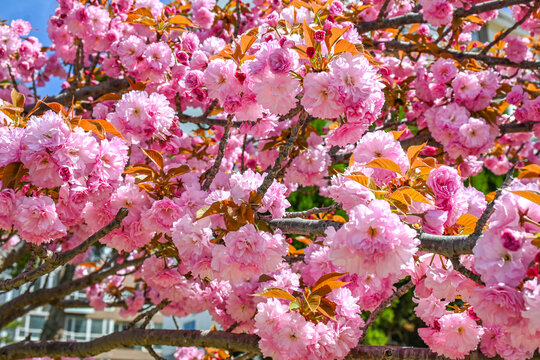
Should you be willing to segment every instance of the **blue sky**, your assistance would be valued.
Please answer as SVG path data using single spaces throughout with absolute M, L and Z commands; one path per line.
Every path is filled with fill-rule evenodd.
M 51 42 L 47 34 L 47 23 L 49 16 L 53 14 L 57 4 L 57 0 L 0 0 L 2 7 L 0 11 L 0 19 L 10 21 L 16 19 L 22 19 L 30 22 L 32 26 L 37 31 L 31 31 L 30 35 L 38 37 L 41 42 L 44 46 L 50 46 Z M 46 95 L 54 95 L 59 93 L 61 81 L 54 77 L 49 84 L 44 88 L 40 88 L 38 92 L 41 96 Z

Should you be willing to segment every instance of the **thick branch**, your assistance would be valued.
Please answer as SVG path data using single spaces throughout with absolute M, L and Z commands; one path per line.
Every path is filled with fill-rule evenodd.
M 235 334 L 220 331 L 172 330 L 142 329 L 132 329 L 111 334 L 89 342 L 23 342 L 6 346 L 0 349 L 0 360 L 6 360 L 44 356 L 55 357 L 67 356 L 76 357 L 89 357 L 121 347 L 165 345 L 184 347 L 189 346 L 212 347 L 259 354 L 258 343 L 259 338 L 255 335 Z
M 34 342 L 30 341 L 25 341 L 0 348 L 0 360 L 9 360 L 47 356 L 55 358 L 64 356 L 77 357 L 89 357 L 121 347 L 164 345 L 182 347 L 194 346 L 203 347 L 211 347 L 255 354 L 262 354 L 258 347 L 259 336 L 250 334 L 235 334 L 222 331 L 214 331 L 143 329 L 132 329 L 110 334 L 89 342 L 47 341 Z M 401 359 L 405 360 L 414 359 L 444 359 L 427 348 L 419 348 L 388 346 L 366 346 L 362 345 L 352 349 L 346 359 Z M 472 352 L 468 359 L 487 359 L 478 352 Z
M 411 13 L 399 16 L 382 20 L 378 19 L 378 20 L 357 24 L 356 27 L 359 33 L 363 33 L 375 30 L 390 28 L 396 28 L 405 25 L 417 23 L 425 23 L 425 21 L 422 14 L 416 13 Z M 522 4 L 526 4 L 530 2 L 530 0 L 492 0 L 476 5 L 472 5 L 469 9 L 459 8 L 454 11 L 454 19 L 461 18 L 471 15 L 508 7 L 512 5 Z
M 437 48 L 437 55 L 444 54 L 450 54 L 455 59 L 459 61 L 474 59 L 485 63 L 491 66 L 504 66 L 524 69 L 535 70 L 540 68 L 540 62 L 530 61 L 523 61 L 519 63 L 515 63 L 506 58 L 490 56 L 472 52 L 462 52 L 457 50 Z M 373 44 L 378 45 L 383 45 L 388 50 L 401 50 L 408 53 L 416 52 L 433 54 L 433 49 L 425 48 L 420 48 L 415 44 L 411 44 L 399 41 L 393 40 L 392 41 L 376 42 Z
M 471 254 L 477 240 L 467 235 L 457 235 L 453 236 L 447 235 L 435 235 L 424 233 L 419 234 L 420 245 L 419 250 L 443 255 L 449 258 L 457 255 L 466 254 Z M 325 232 L 329 227 L 333 227 L 337 231 L 344 225 L 342 223 L 326 220 L 310 220 L 298 218 L 286 218 L 282 219 L 275 219 L 268 222 L 272 230 L 279 229 L 286 234 L 294 234 L 314 236 L 325 236 Z
M 117 264 L 109 268 L 99 270 L 79 279 L 61 284 L 52 288 L 46 288 L 21 295 L 0 306 L 0 329 L 29 311 L 43 305 L 52 303 L 63 298 L 68 295 L 76 291 L 84 289 L 89 286 L 99 283 L 111 275 L 117 275 L 119 271 L 128 267 L 140 265 L 145 260 L 145 256 L 134 260 L 125 261 L 121 264 Z
M 88 248 L 115 229 L 119 227 L 122 221 L 128 214 L 128 210 L 124 208 L 121 208 L 114 219 L 110 223 L 88 238 L 78 246 L 68 251 L 61 253 L 55 253 L 49 258 L 44 258 L 45 262 L 37 268 L 30 271 L 21 273 L 16 278 L 5 280 L 0 282 L 0 290 L 5 291 L 17 288 L 24 284 L 32 281 L 42 276 L 51 272 L 55 269 L 67 263 L 78 255 L 83 253 L 88 250 Z
M 206 116 L 191 116 L 184 114 L 179 114 L 179 121 L 183 123 L 203 124 L 213 126 L 227 126 L 228 120 L 222 119 L 210 118 Z M 232 121 L 231 126 L 235 128 L 239 128 L 243 124 L 247 123 L 254 124 L 254 122 L 236 121 Z
M 23 259 L 30 252 L 24 241 L 21 241 L 8 250 L 3 251 L 0 255 L 0 274 L 2 272 L 13 264 Z
M 86 86 L 75 90 L 74 94 L 70 94 L 69 92 L 65 92 L 53 97 L 48 97 L 45 102 L 56 102 L 66 106 L 71 105 L 72 99 L 75 101 L 85 100 L 91 97 L 95 99 L 112 92 L 118 92 L 126 89 L 129 87 L 129 83 L 127 79 L 111 79 L 96 85 Z M 36 104 L 31 104 L 24 107 L 24 111 L 28 113 L 33 110 Z M 37 112 L 46 110 L 48 107 L 44 104 L 40 104 L 37 110 Z

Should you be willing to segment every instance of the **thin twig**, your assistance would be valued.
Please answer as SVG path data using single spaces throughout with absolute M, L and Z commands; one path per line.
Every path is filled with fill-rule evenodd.
M 378 15 L 377 20 L 379 21 L 383 19 L 387 8 L 390 2 L 390 0 L 385 0 Z
M 533 12 L 538 6 L 532 6 L 534 7 L 530 7 L 526 14 L 523 17 L 523 18 L 516 22 L 512 26 L 502 33 L 498 35 L 495 39 L 486 46 L 484 47 L 480 53 L 482 55 L 486 55 L 491 48 L 500 41 L 507 37 L 510 33 L 526 21 L 527 19 Z
M 202 190 L 207 191 L 210 187 L 221 165 L 222 159 L 223 159 L 226 147 L 229 137 L 229 133 L 232 125 L 232 121 L 233 115 L 229 115 L 227 119 L 227 124 L 225 127 L 223 135 L 219 143 L 218 152 L 214 163 L 210 169 L 206 172 L 204 184 L 202 186 Z
M 476 224 L 474 232 L 469 236 L 476 240 L 480 237 L 482 233 L 484 228 L 493 212 L 494 212 L 495 208 L 496 201 L 502 194 L 503 189 L 507 187 L 510 183 L 517 163 L 515 163 L 512 167 L 507 173 L 504 181 L 500 188 L 497 190 L 493 199 L 486 207 L 486 208 L 480 217 Z
M 145 346 L 145 348 L 152 357 L 156 360 L 165 360 L 165 359 L 156 353 L 154 349 L 153 349 L 151 345 L 147 345 L 149 346 Z
M 312 215 L 312 214 L 325 213 L 338 209 L 340 209 L 342 205 L 340 204 L 334 204 L 327 207 L 321 208 L 316 208 L 316 207 L 308 210 L 295 212 L 286 212 L 283 216 L 283 218 L 297 218 L 306 217 Z
M 155 314 L 160 311 L 172 302 L 167 299 L 164 299 L 153 309 L 148 312 L 145 318 L 145 319 L 141 325 L 140 328 L 146 328 Z
M 363 326 L 363 331 L 362 335 L 359 340 L 358 345 L 362 344 L 365 338 L 367 332 L 372 323 L 374 322 L 381 312 L 391 305 L 393 301 L 399 298 L 408 292 L 414 285 L 411 279 L 409 281 L 396 290 L 391 296 L 386 299 L 373 311 L 371 313 L 366 321 L 364 328 Z
M 466 277 L 481 285 L 485 285 L 482 281 L 480 275 L 478 275 L 468 269 L 463 265 L 461 263 L 459 259 L 459 256 L 455 256 L 450 258 L 450 260 L 455 270 L 459 272 Z
M 18 87 L 17 82 L 12 71 L 12 68 L 10 64 L 8 62 L 7 64 L 8 72 L 10 76 L 12 84 L 16 91 L 19 91 Z
M 280 152 L 271 170 L 267 174 L 262 183 L 257 190 L 257 194 L 263 197 L 268 189 L 271 185 L 276 176 L 281 169 L 282 164 L 289 155 L 295 142 L 303 123 L 307 117 L 307 113 L 302 113 L 296 123 L 291 130 L 291 133 L 287 141 Z

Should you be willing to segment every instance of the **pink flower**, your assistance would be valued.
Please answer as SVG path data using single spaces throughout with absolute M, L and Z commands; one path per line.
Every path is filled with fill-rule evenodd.
M 507 95 L 506 100 L 509 103 L 513 105 L 518 105 L 522 102 L 523 98 L 523 89 L 522 87 L 518 85 L 514 85 L 511 90 Z
M 447 25 L 451 23 L 453 16 L 454 8 L 451 3 L 445 0 L 419 0 L 419 2 L 423 8 L 423 15 L 425 20 L 429 23 L 434 26 Z
M 224 280 L 228 280 L 234 283 L 245 281 L 262 274 L 275 271 L 282 262 L 282 257 L 286 255 L 288 246 L 284 238 L 279 232 L 272 234 L 262 231 L 257 231 L 253 225 L 249 224 L 244 226 L 237 231 L 228 233 L 223 239 L 225 244 L 213 247 L 212 257 L 212 267 L 218 277 Z
M 340 266 L 346 271 L 357 274 L 371 273 L 384 277 L 391 273 L 399 273 L 400 269 L 409 261 L 416 252 L 419 240 L 415 238 L 416 232 L 401 222 L 396 214 L 392 213 L 388 203 L 381 200 L 373 200 L 367 205 L 358 205 L 349 212 L 350 220 L 336 232 L 328 236 L 326 241 L 330 247 L 329 258 L 333 264 Z
M 359 141 L 353 154 L 353 158 L 357 167 L 352 171 L 359 171 L 368 176 L 373 177 L 377 184 L 385 184 L 397 177 L 396 173 L 390 170 L 377 168 L 363 167 L 357 166 L 367 164 L 371 161 L 378 158 L 385 158 L 390 160 L 397 164 L 400 168 L 402 173 L 406 172 L 409 166 L 409 161 L 399 142 L 395 140 L 392 134 L 381 131 L 376 131 L 365 134 Z
M 508 59 L 513 62 L 518 63 L 522 62 L 526 58 L 528 50 L 527 44 L 524 43 L 520 38 L 516 36 L 511 35 L 506 37 L 506 45 L 505 52 Z
M 426 183 L 434 192 L 435 197 L 439 203 L 440 202 L 446 200 L 455 196 L 457 192 L 463 189 L 463 186 L 461 178 L 455 169 L 447 166 L 441 166 L 440 168 L 434 169 L 430 172 Z
M 451 84 L 456 96 L 456 100 L 461 101 L 468 101 L 473 100 L 480 93 L 481 89 L 480 82 L 475 74 L 471 73 L 459 72 L 455 77 Z
M 13 162 L 19 161 L 21 150 L 21 140 L 25 133 L 25 130 L 21 128 L 16 128 L 0 127 L 0 167 L 5 166 Z
M 205 351 L 203 349 L 195 347 L 179 347 L 174 354 L 174 359 L 177 360 L 196 360 L 203 359 L 205 355 Z
M 453 60 L 449 59 L 444 59 L 440 58 L 431 66 L 431 70 L 433 73 L 435 80 L 439 83 L 446 83 L 453 79 L 457 72 L 457 68 L 455 65 Z
M 10 230 L 14 220 L 13 220 L 12 216 L 14 208 L 15 202 L 15 194 L 13 190 L 8 188 L 0 191 L 0 229 Z
M 23 239 L 29 242 L 39 245 L 62 237 L 67 235 L 66 228 L 59 219 L 54 201 L 50 197 L 46 196 L 38 198 L 34 198 L 22 196 L 17 201 L 13 214 L 14 225 Z
M 432 295 L 429 296 L 429 297 L 417 299 L 413 297 L 413 301 L 418 304 L 414 310 L 417 316 L 423 320 L 426 324 L 430 326 L 434 326 L 437 320 L 447 313 L 446 307 L 449 303 L 449 301 L 443 301 L 439 299 Z
M 294 57 L 295 53 L 297 55 L 296 51 L 282 48 L 278 48 L 271 51 L 268 56 L 268 65 L 271 72 L 278 74 L 283 74 L 288 73 L 291 69 L 292 71 L 296 61 L 295 61 L 298 56 Z
M 418 330 L 419 335 L 429 347 L 440 355 L 456 359 L 462 359 L 472 351 L 476 349 L 483 333 L 482 328 L 465 313 L 451 313 L 443 316 L 435 323 L 434 328 L 422 328 Z
M 344 6 L 342 2 L 338 0 L 334 0 L 328 8 L 329 12 L 334 16 L 342 15 L 340 14 L 343 12 Z
M 115 111 L 109 114 L 107 118 L 122 134 L 126 138 L 134 143 L 139 143 L 145 138 L 154 136 L 160 133 L 167 133 L 172 124 L 175 112 L 169 105 L 167 98 L 163 94 L 153 93 L 149 95 L 144 91 L 132 91 L 123 95 L 121 100 L 116 104 Z
M 327 33 L 323 30 L 316 30 L 314 34 L 314 39 L 315 41 L 320 43 L 324 41 L 326 34 Z
M 494 325 L 511 326 L 522 321 L 521 317 L 521 313 L 525 308 L 522 294 L 509 286 L 502 284 L 502 283 L 494 286 L 478 287 L 474 290 L 472 297 L 468 300 L 474 307 L 475 313 L 481 318 L 483 322 L 489 325 Z
M 299 82 L 288 74 L 275 74 L 268 72 L 261 79 L 254 82 L 253 87 L 253 91 L 256 95 L 257 102 L 263 107 L 267 109 L 272 113 L 278 115 L 286 115 L 291 109 L 295 107 L 297 102 L 296 97 L 301 90 Z
M 336 118 L 344 113 L 344 106 L 339 103 L 339 94 L 332 86 L 332 78 L 330 74 L 325 72 L 320 72 L 318 73 L 310 73 L 306 75 L 303 82 L 304 88 L 304 95 L 301 101 L 301 103 L 312 116 L 330 119 Z

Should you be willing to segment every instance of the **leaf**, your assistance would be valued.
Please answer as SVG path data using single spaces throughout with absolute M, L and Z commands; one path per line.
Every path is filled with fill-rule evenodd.
M 164 162 L 163 157 L 160 152 L 157 151 L 152 149 L 147 149 L 141 148 L 142 152 L 149 158 L 161 169 L 163 168 Z
M 335 310 L 337 305 L 333 302 L 325 298 L 322 298 L 319 306 L 317 309 L 320 313 L 329 318 L 333 320 L 335 320 Z
M 323 297 L 335 289 L 339 288 L 348 284 L 348 282 L 337 281 L 337 279 L 347 274 L 348 273 L 344 273 L 333 272 L 322 276 L 322 277 L 317 280 L 312 289 L 312 294 L 323 296 Z
M 511 192 L 535 203 L 540 206 L 540 192 L 529 190 L 516 190 L 514 191 L 509 191 Z
M 277 280 L 273 277 L 266 274 L 263 274 L 259 277 L 258 282 L 260 283 L 269 281 L 273 281 Z
M 250 295 L 253 296 L 259 296 L 276 298 L 294 301 L 297 299 L 295 297 L 286 291 L 278 288 L 270 288 L 255 294 Z
M 170 24 L 174 24 L 183 26 L 196 27 L 196 26 L 191 20 L 184 16 L 180 15 L 176 15 L 168 19 L 168 21 Z
M 526 166 L 521 169 L 522 171 L 518 176 L 518 178 L 522 179 L 523 178 L 530 178 L 539 177 L 540 175 L 540 166 L 535 164 L 531 164 Z
M 410 28 L 408 32 L 410 34 L 415 32 L 420 28 L 420 24 L 416 23 L 418 24 L 413 24 Z
M 350 29 L 350 27 L 342 28 L 337 28 L 333 27 L 330 31 L 330 35 L 328 43 L 329 47 L 328 45 L 329 50 L 338 40 L 342 35 Z
M 406 130 L 407 129 L 404 129 L 400 131 L 390 131 L 393 135 L 394 136 L 394 140 L 396 140 L 397 141 Z
M 305 42 L 308 47 L 314 47 L 315 42 L 314 39 L 314 34 L 315 34 L 314 30 L 310 28 L 307 24 L 305 20 L 304 19 L 303 26 L 303 30 L 304 38 Z M 299 0 L 294 0 L 297 1 Z
M 338 41 L 334 47 L 334 54 L 338 54 L 344 52 L 348 52 L 354 55 L 359 53 L 359 52 L 355 46 L 355 45 L 348 41 L 344 39 L 342 39 Z
M 103 128 L 99 123 L 95 124 L 90 121 L 86 119 L 80 119 L 76 125 L 80 127 L 86 131 L 90 131 L 95 133 L 101 140 L 105 139 L 104 129 Z
M 97 119 L 93 120 L 87 120 L 93 123 L 97 123 L 102 127 L 104 131 L 120 138 L 126 141 L 127 141 L 119 131 L 115 128 L 113 124 L 105 120 L 101 119 Z
M 50 103 L 45 103 L 45 105 L 46 105 L 58 114 L 60 113 L 65 114 L 67 114 L 64 107 L 61 104 L 54 102 Z
M 19 93 L 16 89 L 12 89 L 11 94 L 12 104 L 16 107 L 23 108 L 24 106 L 25 100 L 25 96 L 21 93 Z
M 242 52 L 242 54 L 245 54 L 257 39 L 257 37 L 256 36 L 246 35 L 241 36 L 240 45 Z
M 311 294 L 307 300 L 307 304 L 309 309 L 313 312 L 316 312 L 321 302 L 322 297 L 319 295 L 317 295 Z
M 109 101 L 114 101 L 121 100 L 122 96 L 121 94 L 113 93 L 109 93 L 99 97 L 96 101 L 96 102 Z
M 427 145 L 427 142 L 424 143 L 420 145 L 415 145 L 411 146 L 407 149 L 407 153 L 409 161 L 409 165 L 410 164 L 412 168 L 412 166 L 417 158 L 422 149 Z
M 198 220 L 209 215 L 205 215 L 206 213 L 210 208 L 210 206 L 206 206 L 201 208 L 196 212 L 196 218 L 194 219 Z
M 393 161 L 389 159 L 383 158 L 377 158 L 367 163 L 369 164 L 362 165 L 362 166 L 379 168 L 388 170 L 393 171 L 399 174 L 401 174 L 401 168 Z
M 24 175 L 26 170 L 21 162 L 12 162 L 4 167 L 3 170 L 1 179 L 2 181 L 2 190 L 6 188 L 14 188 L 20 181 Z
M 457 219 L 456 224 L 464 227 L 463 228 L 462 234 L 467 235 L 472 234 L 475 230 L 478 219 L 476 216 L 469 214 L 464 214 Z
M 473 23 L 481 25 L 484 25 L 484 20 L 477 16 L 476 16 L 470 15 L 472 16 L 467 16 L 466 19 L 467 20 Z
M 289 303 L 289 309 L 290 311 L 294 311 L 300 308 L 300 306 L 297 301 L 293 301 Z
M 416 190 L 410 187 L 406 186 L 400 188 L 396 191 L 399 191 L 407 195 L 414 201 L 420 202 L 432 205 L 432 202 L 428 199 L 422 194 Z
M 130 167 L 123 172 L 123 174 L 142 174 L 147 175 L 156 173 L 155 172 L 155 170 L 149 166 L 144 164 L 139 164 L 141 165 L 135 165 L 131 167 Z
M 189 172 L 190 171 L 190 167 L 187 165 L 181 165 L 181 166 L 169 169 L 167 173 L 167 178 L 170 179 L 175 177 Z
M 374 179 L 370 177 L 361 175 L 346 175 L 346 177 L 357 182 L 362 185 L 370 189 L 377 189 Z
M 331 281 L 336 280 L 343 276 L 349 274 L 347 273 L 332 272 L 324 275 L 320 277 L 314 285 L 312 291 L 314 291 L 316 290 L 318 286 L 326 281 Z

